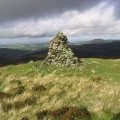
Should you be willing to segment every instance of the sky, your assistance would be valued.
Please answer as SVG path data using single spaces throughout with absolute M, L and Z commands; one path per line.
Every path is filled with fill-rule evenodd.
M 47 37 L 52 36 L 58 32 L 60 31 L 64 32 L 67 36 L 72 37 L 70 38 L 75 37 L 81 39 L 93 39 L 97 38 L 114 39 L 119 39 L 120 37 L 120 0 L 0 0 L 0 40 L 7 39 L 19 38 L 24 37 L 30 38 Z

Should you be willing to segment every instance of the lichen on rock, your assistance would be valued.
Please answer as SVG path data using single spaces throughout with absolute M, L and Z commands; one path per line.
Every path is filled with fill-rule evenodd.
M 47 56 L 44 62 L 45 63 L 58 66 L 71 66 L 75 67 L 80 66 L 81 62 L 76 56 L 75 58 L 75 55 L 72 51 L 67 44 L 68 43 L 68 39 L 67 39 L 66 35 L 65 35 L 61 32 L 60 32 L 50 41 L 49 46 L 49 51 Z

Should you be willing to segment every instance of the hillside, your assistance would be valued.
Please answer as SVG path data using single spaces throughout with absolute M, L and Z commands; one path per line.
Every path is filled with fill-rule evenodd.
M 35 62 L 31 62 L 24 64 L 16 65 L 12 65 L 0 68 L 0 105 L 1 103 L 0 112 L 0 116 L 1 120 L 40 120 L 44 120 L 42 118 L 49 120 L 57 120 L 55 119 L 61 120 L 119 120 L 120 100 L 120 73 L 119 75 L 120 67 L 120 60 L 113 60 L 91 59 L 83 59 L 84 61 L 83 67 L 73 68 L 65 68 L 61 67 L 59 69 L 53 66 L 42 65 L 42 61 Z M 76 116 L 71 119 L 71 115 Z M 65 113 L 66 110 L 66 115 Z

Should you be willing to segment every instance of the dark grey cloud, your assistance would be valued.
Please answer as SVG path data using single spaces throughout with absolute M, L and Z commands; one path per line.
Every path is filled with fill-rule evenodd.
M 34 17 L 52 16 L 56 14 L 61 13 L 67 10 L 77 9 L 82 11 L 90 8 L 96 5 L 103 0 L 0 0 L 0 22 L 5 22 L 11 20 L 24 19 Z
M 120 0 L 111 0 L 111 5 L 112 3 L 115 7 L 115 14 L 117 18 L 120 18 Z
M 80 35 L 87 36 L 85 35 L 97 36 L 102 35 L 106 36 L 107 35 L 114 35 L 120 34 L 120 4 L 119 0 L 0 0 L 0 38 L 5 38 L 28 37 L 32 38 L 33 37 L 46 36 L 50 36 L 59 31 L 62 31 L 71 36 Z M 52 25 L 52 29 L 50 29 L 51 24 Z

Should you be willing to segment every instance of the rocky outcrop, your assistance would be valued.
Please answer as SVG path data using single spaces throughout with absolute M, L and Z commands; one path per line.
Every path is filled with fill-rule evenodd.
M 49 51 L 47 56 L 45 60 L 45 63 L 58 66 L 71 66 L 75 67 L 79 66 L 81 62 L 80 61 L 77 57 L 75 57 L 74 53 L 72 51 L 68 46 L 68 44 L 67 46 L 68 41 L 67 37 L 62 33 L 61 32 L 57 34 L 53 39 L 53 40 L 50 41 L 49 46 Z

